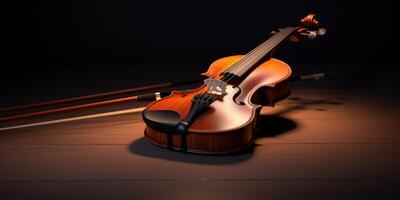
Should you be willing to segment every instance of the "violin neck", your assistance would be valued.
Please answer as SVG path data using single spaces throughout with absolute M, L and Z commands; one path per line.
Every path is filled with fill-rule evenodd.
M 266 60 L 270 58 L 272 51 L 278 46 L 297 29 L 293 27 L 287 27 L 282 29 L 267 40 L 258 46 L 247 54 L 241 59 L 222 73 L 227 74 L 232 74 L 238 77 L 242 78 L 261 62 Z

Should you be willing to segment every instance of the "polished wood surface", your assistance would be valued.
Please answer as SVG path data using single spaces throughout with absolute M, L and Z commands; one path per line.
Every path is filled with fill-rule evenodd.
M 216 91 L 209 90 L 210 86 L 207 80 L 204 85 L 192 91 L 176 92 L 149 105 L 145 110 L 159 110 L 158 114 L 163 110 L 174 111 L 181 121 L 172 128 L 162 128 L 159 123 L 152 123 L 145 113 L 143 117 L 148 127 L 145 131 L 145 135 L 153 144 L 186 152 L 210 154 L 223 154 L 241 150 L 251 145 L 254 140 L 254 133 L 257 125 L 260 110 L 262 105 L 272 105 L 290 94 L 289 83 L 289 78 L 292 72 L 290 67 L 284 62 L 271 58 L 274 49 L 291 36 L 302 37 L 312 39 L 325 34 L 325 29 L 321 28 L 314 14 L 310 14 L 302 20 L 299 27 L 289 27 L 281 28 L 265 41 L 243 56 L 232 56 L 220 59 L 211 64 L 207 72 L 203 73 L 211 82 L 218 83 L 214 88 L 224 88 Z M 181 136 L 179 145 L 175 142 L 177 138 L 172 135 L 179 132 Z M 207 108 L 204 113 L 199 114 L 202 106 Z M 199 97 L 198 94 L 213 94 L 212 98 L 204 95 Z M 213 97 L 218 99 L 214 101 L 210 102 Z
M 258 116 L 262 104 L 268 104 L 289 94 L 288 81 L 287 81 L 291 74 L 291 70 L 289 66 L 283 62 L 276 59 L 271 59 L 261 64 L 246 77 L 237 87 L 230 85 L 227 86 L 227 94 L 223 98 L 212 103 L 209 107 L 206 112 L 197 117 L 193 123 L 188 129 L 187 142 L 189 152 L 212 154 L 233 152 L 249 146 L 254 141 L 253 133 L 255 129 Z M 204 85 L 192 91 L 175 92 L 169 96 L 150 104 L 146 109 L 153 110 L 170 110 L 175 111 L 185 118 L 188 114 L 191 104 L 194 95 L 206 92 L 206 86 Z M 220 59 L 211 64 L 210 68 L 203 75 L 220 79 L 220 74 L 226 69 L 241 59 L 244 56 L 232 56 Z M 153 126 L 146 129 L 146 137 L 153 143 L 166 148 L 167 140 L 167 134 L 161 130 L 156 130 Z M 173 139 L 173 148 L 179 149 L 180 145 L 180 140 L 177 134 Z M 257 99 L 258 105 L 254 104 L 253 99 Z M 284 85 L 279 87 L 274 87 L 277 85 Z M 269 88 L 263 90 L 260 88 Z M 256 92 L 261 90 L 264 92 Z
M 348 72 L 349 66 L 345 66 L 342 74 L 348 74 L 348 83 L 343 80 L 297 83 L 292 86 L 291 98 L 284 100 L 273 107 L 266 107 L 261 111 L 264 128 L 257 133 L 256 144 L 250 151 L 224 156 L 211 156 L 178 153 L 149 144 L 143 137 L 144 124 L 139 113 L 102 118 L 9 131 L 0 133 L 0 199 L 14 200 L 21 199 L 55 199 L 59 200 L 82 199 L 203 199 L 212 200 L 229 199 L 236 200 L 259 199 L 398 199 L 400 188 L 400 131 L 398 101 L 393 95 L 398 89 L 393 82 L 386 80 L 375 80 L 376 65 L 371 71 L 372 81 L 355 80 L 354 76 L 355 72 Z M 395 71 L 384 70 L 395 77 Z M 136 105 L 126 104 L 125 108 L 131 108 Z

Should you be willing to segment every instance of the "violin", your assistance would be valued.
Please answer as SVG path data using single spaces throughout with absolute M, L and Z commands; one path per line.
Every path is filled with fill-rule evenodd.
M 325 34 L 326 30 L 320 26 L 314 14 L 308 14 L 301 22 L 299 26 L 282 28 L 274 32 L 270 38 L 245 55 L 237 55 L 225 57 L 217 60 L 212 63 L 206 72 L 202 73 L 206 78 L 201 86 L 195 89 L 183 91 L 173 91 L 170 95 L 150 103 L 141 114 L 146 125 L 144 136 L 152 143 L 161 147 L 184 152 L 207 154 L 225 154 L 241 150 L 254 144 L 256 127 L 262 106 L 271 106 L 289 96 L 290 92 L 289 84 L 292 73 L 291 67 L 283 61 L 272 58 L 272 54 L 280 44 L 288 40 L 297 42 L 304 38 L 312 39 Z

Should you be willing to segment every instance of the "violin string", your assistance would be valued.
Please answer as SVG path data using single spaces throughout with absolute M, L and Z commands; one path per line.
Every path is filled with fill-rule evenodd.
M 222 78 L 221 80 L 227 82 L 234 78 L 236 73 L 234 72 L 237 71 L 239 72 L 243 66 L 245 62 L 250 63 L 250 62 L 254 57 L 255 55 L 253 54 L 259 54 L 265 47 L 269 47 L 271 43 L 272 42 L 276 40 L 278 38 L 273 38 L 273 39 L 268 41 L 268 40 L 263 43 L 256 48 L 251 51 L 241 59 L 235 63 L 234 62 L 233 66 L 223 71 L 229 71 L 228 75 Z M 265 42 L 269 41 L 268 42 L 268 43 Z M 245 60 L 248 59 L 247 61 Z M 267 44 L 269 45 L 266 45 Z
M 237 68 L 235 68 L 236 72 L 231 71 L 230 75 L 232 74 L 234 74 L 225 81 L 228 82 L 237 75 L 239 75 L 243 72 L 246 71 L 260 59 L 266 51 L 265 50 L 271 47 L 273 47 L 280 43 L 282 40 L 283 39 L 287 37 L 287 35 L 282 33 L 283 32 L 289 32 L 288 30 L 291 32 L 292 29 L 286 29 L 284 31 L 278 32 L 283 34 L 279 36 L 275 38 L 274 38 L 266 43 L 269 45 L 265 45 L 261 44 L 262 48 L 254 55 L 251 56 L 254 57 L 245 62 L 246 64 L 241 67 Z M 221 79 L 222 80 L 225 78 Z
M 223 71 L 230 71 L 230 73 L 226 76 L 221 79 L 221 81 L 229 82 L 231 79 L 235 77 L 236 72 L 233 71 L 235 71 L 240 72 L 247 69 L 247 65 L 253 63 L 256 59 L 257 61 L 258 57 L 262 55 L 267 48 L 274 46 L 280 42 L 277 42 L 281 39 L 285 38 L 281 36 L 277 36 L 277 37 L 270 39 L 272 40 L 269 39 L 261 44 L 251 51 L 238 61 L 226 70 Z M 198 92 L 193 95 L 196 95 L 201 94 L 202 92 L 203 95 L 206 94 L 209 89 L 208 87 L 203 93 L 202 91 L 202 89 Z M 184 106 L 184 110 L 188 110 L 187 108 L 191 106 L 191 104 L 188 104 Z M 214 78 L 221 74 L 217 73 L 216 74 L 210 77 L 210 78 Z M 222 87 L 221 86 L 222 82 L 220 82 L 218 86 Z M 243 63 L 247 64 L 243 66 Z M 283 32 L 284 31 L 280 31 L 279 33 Z M 250 59 L 248 60 L 246 62 L 246 59 Z
M 270 45 L 265 46 L 260 52 L 243 67 L 237 71 L 238 75 L 242 75 L 241 73 L 245 72 L 257 62 L 258 62 L 261 57 L 265 55 L 266 51 L 265 50 L 271 47 L 274 47 L 281 42 L 291 34 L 294 30 L 293 28 L 287 28 L 283 31 L 281 31 L 282 35 L 278 36 L 275 40 L 271 41 Z M 269 51 L 272 50 L 271 48 Z
M 220 80 L 226 82 L 228 82 L 234 78 L 236 74 L 234 71 L 236 70 L 240 72 L 248 68 L 247 65 L 254 62 L 258 57 L 264 53 L 265 49 L 269 48 L 276 45 L 276 43 L 282 39 L 282 35 L 277 37 L 271 39 L 273 40 L 266 41 L 248 53 L 245 57 L 234 64 L 232 64 L 237 66 L 233 66 L 229 71 L 231 72 L 226 76 L 224 77 Z M 204 92 L 200 92 L 197 94 L 206 94 L 208 90 L 209 92 L 210 86 L 209 84 Z M 243 62 L 246 58 L 250 60 L 244 61 L 244 63 L 246 63 L 243 68 L 243 63 L 237 64 L 239 62 Z M 220 82 L 218 85 L 220 88 L 223 82 Z M 215 78 L 218 74 L 215 75 L 210 78 Z M 252 54 L 254 55 L 249 55 Z
M 261 55 L 262 56 L 265 52 L 265 50 L 271 47 L 275 46 L 280 43 L 283 39 L 287 37 L 289 35 L 283 34 L 271 39 L 264 42 L 260 45 L 251 51 L 245 56 L 237 62 L 233 64 L 233 66 L 223 71 L 230 71 L 230 73 L 226 76 L 219 80 L 226 82 L 228 82 L 234 78 L 236 74 L 248 70 L 249 66 L 251 66 L 255 64 Z M 209 85 L 206 90 L 203 92 L 202 91 L 196 94 L 206 94 L 209 89 Z M 284 32 L 288 32 L 288 30 L 291 30 L 292 33 L 292 29 L 287 28 L 285 30 L 278 32 L 280 33 Z M 220 74 L 215 74 L 210 78 L 214 78 Z M 220 82 L 217 86 L 221 87 L 222 82 Z
M 246 59 L 251 59 L 249 58 L 254 57 L 254 54 L 258 53 L 264 48 L 266 44 L 269 44 L 277 38 L 272 38 L 272 40 L 268 41 L 268 40 L 264 42 L 260 45 L 248 53 L 241 59 L 233 64 L 233 67 L 231 67 L 223 71 L 227 71 L 231 72 L 227 75 L 233 75 L 234 77 L 234 71 L 239 69 L 244 62 L 246 62 Z
M 241 67 L 246 60 L 247 59 L 251 58 L 252 56 L 262 48 L 265 43 L 263 42 L 262 44 L 258 46 L 254 49 L 241 58 L 241 59 L 233 64 L 233 67 L 229 68 L 226 70 L 224 71 L 228 71 L 232 72 Z M 231 72 L 230 74 L 232 74 Z
M 240 76 L 241 75 L 240 73 L 247 70 L 248 68 L 252 66 L 259 60 L 260 56 L 262 56 L 265 54 L 266 50 L 267 49 L 276 46 L 281 40 L 283 38 L 281 34 L 280 36 L 276 37 L 269 41 L 268 41 L 267 45 L 262 45 L 262 46 L 252 57 L 252 58 L 247 61 L 243 66 L 235 70 L 233 73 Z M 228 79 L 228 82 L 231 78 L 232 80 L 232 77 Z
M 254 53 L 251 54 L 253 55 L 246 56 L 244 60 L 240 63 L 237 65 L 240 67 L 233 69 L 235 70 L 231 70 L 232 74 L 233 72 L 234 74 L 242 69 L 250 63 L 251 63 L 252 60 L 256 58 L 256 55 L 260 54 L 264 49 L 265 47 L 269 47 L 272 43 L 272 42 L 276 40 L 277 39 L 276 37 L 271 40 L 268 41 L 268 45 L 264 45 L 267 43 L 262 44 Z
M 250 54 L 259 53 L 260 51 L 260 49 L 262 49 L 266 47 L 270 47 L 272 42 L 274 42 L 274 39 L 280 39 L 276 37 L 272 38 L 273 37 L 269 38 L 273 40 L 268 41 L 270 40 L 268 40 L 264 42 L 260 45 L 247 54 L 246 56 L 246 58 L 248 54 L 250 57 Z M 279 34 L 284 31 L 281 31 L 276 34 Z

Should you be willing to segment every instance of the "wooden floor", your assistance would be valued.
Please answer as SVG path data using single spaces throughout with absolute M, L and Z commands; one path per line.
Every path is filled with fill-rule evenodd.
M 393 91 L 388 89 L 356 87 L 351 88 L 329 84 L 306 83 L 295 86 L 291 98 L 282 102 L 275 107 L 263 109 L 263 130 L 259 132 L 255 147 L 239 154 L 223 156 L 208 156 L 180 153 L 159 148 L 148 143 L 143 137 L 144 125 L 139 114 L 129 114 L 0 132 L 0 199 L 208 199 L 395 199 L 400 193 L 400 116 L 397 101 L 388 94 Z

